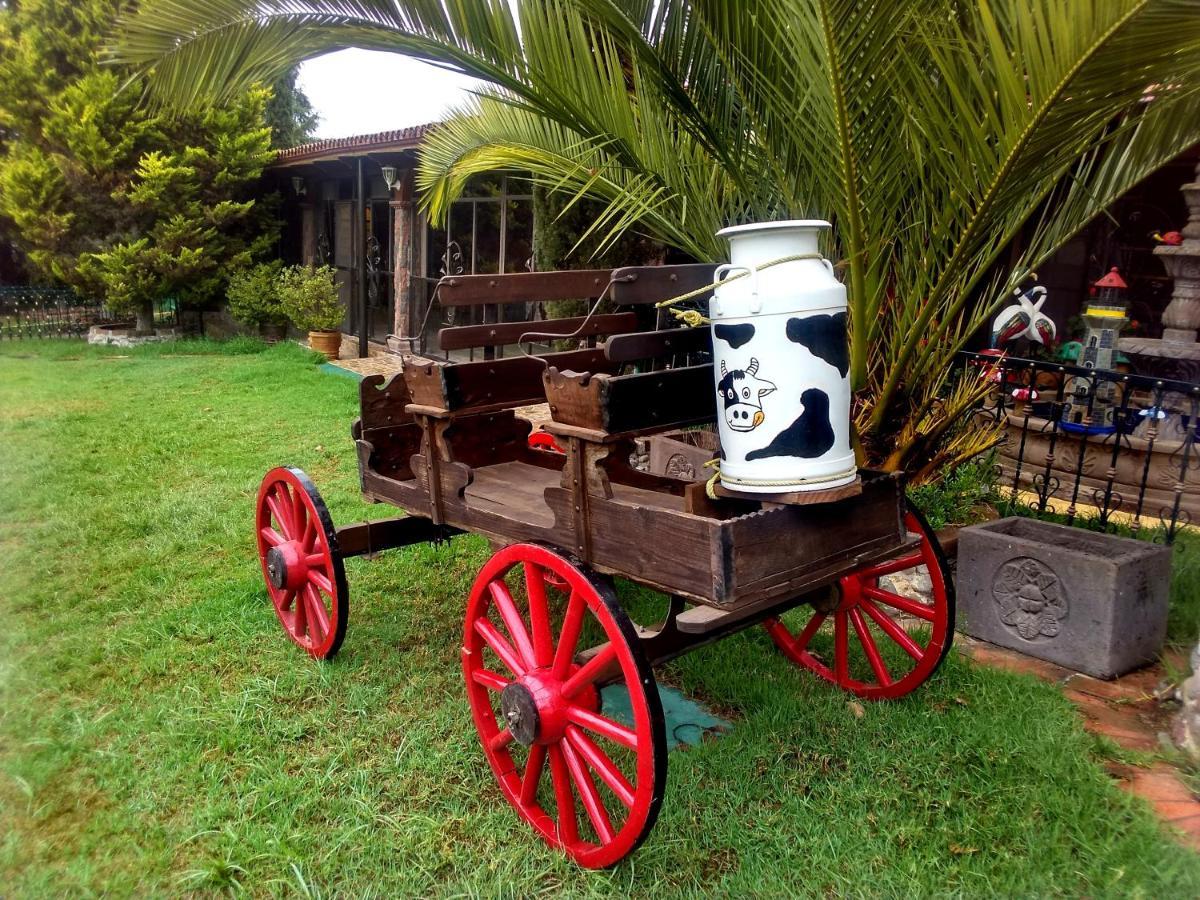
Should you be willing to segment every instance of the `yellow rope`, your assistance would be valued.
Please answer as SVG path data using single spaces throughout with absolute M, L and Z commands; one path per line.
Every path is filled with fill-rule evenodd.
M 749 276 L 750 271 L 743 271 L 696 289 L 655 304 L 658 309 L 666 308 L 707 293 L 720 286 Z M 696 310 L 687 310 L 681 311 L 672 309 L 668 311 L 689 328 L 709 323 L 709 319 Z M 824 259 L 820 254 L 794 254 L 778 258 L 756 266 L 755 270 L 759 271 L 788 262 L 812 259 Z

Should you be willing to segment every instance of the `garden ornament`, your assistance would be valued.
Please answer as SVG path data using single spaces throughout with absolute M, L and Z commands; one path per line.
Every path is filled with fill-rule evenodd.
M 727 228 L 717 233 L 731 240 L 731 263 L 717 267 L 713 277 L 717 284 L 710 306 L 716 391 L 724 414 L 717 416 L 721 442 L 720 480 L 726 487 L 745 492 L 782 493 L 834 488 L 855 481 L 857 472 L 850 440 L 850 398 L 846 288 L 834 277 L 832 264 L 818 253 L 818 237 L 829 222 L 809 220 L 756 223 Z
M 991 344 L 992 348 L 1000 348 L 1020 338 L 1026 338 L 1049 348 L 1056 335 L 1056 327 L 1053 322 L 1041 309 L 1047 294 L 1046 287 L 1035 285 L 1023 293 L 1019 287 L 1013 290 L 1018 299 L 1016 303 L 1001 310 L 993 321 Z

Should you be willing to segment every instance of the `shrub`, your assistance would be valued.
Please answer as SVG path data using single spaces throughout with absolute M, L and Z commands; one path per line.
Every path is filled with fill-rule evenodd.
M 300 331 L 338 331 L 344 319 L 345 311 L 339 300 L 334 268 L 327 266 L 317 267 L 294 266 L 283 269 L 278 278 L 277 284 L 280 303 L 286 315 Z
M 251 326 L 274 325 L 287 325 L 288 317 L 280 304 L 279 279 L 282 267 L 281 262 L 273 261 L 240 271 L 231 277 L 226 293 L 231 315 L 239 322 Z

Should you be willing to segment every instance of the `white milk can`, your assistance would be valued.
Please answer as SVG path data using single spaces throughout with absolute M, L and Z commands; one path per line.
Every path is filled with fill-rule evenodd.
M 831 224 L 817 219 L 746 224 L 717 232 L 731 241 L 731 263 L 717 268 L 715 279 L 743 274 L 718 286 L 710 305 L 718 425 L 722 450 L 720 465 L 721 482 L 731 489 L 744 492 L 777 493 L 827 489 L 852 482 L 857 472 L 850 441 L 850 400 L 846 288 L 834 277 L 832 265 L 818 254 L 818 234 Z M 761 268 L 761 264 L 797 254 L 808 257 Z

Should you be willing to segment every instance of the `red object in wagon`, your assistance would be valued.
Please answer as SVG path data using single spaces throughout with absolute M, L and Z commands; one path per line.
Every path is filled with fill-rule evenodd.
M 553 435 L 543 431 L 537 431 L 530 434 L 528 441 L 529 448 L 563 454 L 565 454 L 565 450 L 558 444 Z

